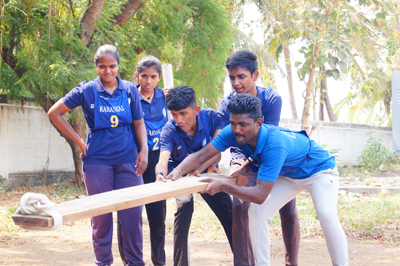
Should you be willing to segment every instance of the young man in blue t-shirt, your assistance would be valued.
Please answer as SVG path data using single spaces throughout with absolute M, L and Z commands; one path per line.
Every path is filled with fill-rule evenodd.
M 256 265 L 270 265 L 270 245 L 269 226 L 277 211 L 285 204 L 303 191 L 310 192 L 324 234 L 333 265 L 342 266 L 348 265 L 347 241 L 337 215 L 338 186 L 339 188 L 338 174 L 334 157 L 317 143 L 309 138 L 305 131 L 296 132 L 270 125 L 264 125 L 261 116 L 261 104 L 257 97 L 247 94 L 239 94 L 231 99 L 227 108 L 230 112 L 230 126 L 225 127 L 211 143 L 201 150 L 189 156 L 168 175 L 167 179 L 175 180 L 196 168 L 201 164 L 232 146 L 239 148 L 249 159 L 240 170 L 230 176 L 237 179 L 237 184 L 233 185 L 223 181 L 215 181 L 211 179 L 199 180 L 210 184 L 202 193 L 212 194 L 226 192 L 244 201 L 252 202 L 249 212 L 249 227 Z M 250 167 L 258 170 L 256 187 L 244 187 Z
M 245 93 L 256 96 L 260 100 L 263 123 L 278 126 L 279 124 L 282 105 L 282 99 L 271 87 L 265 88 L 256 86 L 256 81 L 259 75 L 258 70 L 257 58 L 255 54 L 249 51 L 242 50 L 234 53 L 227 59 L 226 66 L 229 73 L 229 77 L 234 91 L 222 100 L 218 109 L 218 115 L 220 119 L 220 124 L 218 127 L 219 131 L 229 124 L 230 113 L 227 107 L 230 99 L 238 94 Z M 233 242 L 234 266 L 254 265 L 254 261 L 248 229 L 248 217 L 247 213 L 250 206 L 250 202 L 242 201 L 234 197 L 233 202 Z M 285 260 L 285 265 L 297 265 L 300 239 L 300 231 L 295 198 L 280 209 L 281 224 L 286 253 Z M 230 173 L 237 171 L 242 165 L 246 161 L 247 157 L 241 150 L 235 147 L 231 147 L 231 160 Z M 247 176 L 250 179 L 246 186 L 255 186 L 257 175 L 255 171 L 250 171 Z
M 180 163 L 190 154 L 200 150 L 209 143 L 215 137 L 219 121 L 217 113 L 214 110 L 201 108 L 197 104 L 195 93 L 191 87 L 187 86 L 179 86 L 174 89 L 169 90 L 166 96 L 167 107 L 171 112 L 173 119 L 169 120 L 161 132 L 161 149 L 159 161 L 156 167 L 156 175 L 157 181 L 165 181 L 165 175 Z M 188 266 L 188 237 L 192 214 L 194 210 L 193 203 L 193 196 L 191 194 L 176 198 L 177 202 L 177 212 L 175 213 L 174 230 L 174 265 L 184 266 Z M 221 222 L 227 236 L 229 243 L 232 244 L 232 204 L 231 197 L 226 193 L 221 192 L 214 195 L 204 194 L 202 196 Z M 217 155 L 194 170 L 190 175 L 199 175 L 199 173 L 210 171 L 219 173 L 215 163 L 219 161 L 221 155 Z

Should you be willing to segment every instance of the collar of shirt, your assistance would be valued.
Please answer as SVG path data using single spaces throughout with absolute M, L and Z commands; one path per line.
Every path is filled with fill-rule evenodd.
M 193 137 L 188 135 L 188 134 L 181 129 L 178 124 L 174 121 L 174 125 L 177 129 L 177 130 L 179 137 L 184 138 L 188 138 L 191 140 L 197 136 L 198 134 L 196 133 L 202 131 L 204 127 L 203 123 L 205 122 L 202 120 L 201 113 L 204 112 L 203 107 L 197 116 L 196 115 L 197 124 L 197 128 L 195 133 Z
M 266 142 L 268 138 L 268 126 L 264 124 L 262 124 L 262 125 L 260 128 L 255 151 L 254 150 L 253 155 L 252 157 L 262 153 Z M 248 151 L 252 150 L 250 146 L 246 144 L 246 148 L 250 150 Z
M 155 98 L 159 99 L 157 98 L 161 98 L 163 97 L 163 93 L 162 89 L 156 88 L 154 90 L 154 94 L 153 99 Z M 139 98 L 142 102 L 142 100 L 145 101 L 145 99 L 144 99 L 142 94 L 139 92 Z M 136 86 L 138 90 L 139 91 L 140 84 L 136 85 Z M 153 104 L 153 101 L 152 102 Z
M 101 93 L 105 93 L 111 96 L 117 96 L 121 94 L 122 90 L 124 90 L 125 89 L 123 83 L 121 79 L 117 76 L 116 77 L 118 81 L 118 86 L 116 90 L 117 91 L 114 91 L 113 95 L 110 95 L 110 94 L 103 85 L 101 81 L 99 76 L 93 80 L 96 86 L 95 85 L 97 92 Z

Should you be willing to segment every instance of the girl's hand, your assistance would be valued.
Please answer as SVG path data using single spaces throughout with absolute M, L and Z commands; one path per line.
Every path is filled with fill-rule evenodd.
M 142 149 L 139 153 L 136 160 L 135 165 L 136 169 L 137 167 L 136 174 L 138 175 L 142 174 L 146 169 L 148 164 L 148 152 L 146 149 Z
M 81 157 L 86 156 L 87 152 L 86 149 L 86 145 L 81 139 L 81 143 L 78 145 L 81 151 L 81 153 L 80 157 L 83 158 Z
M 166 95 L 170 89 L 171 88 L 164 88 L 163 91 L 164 95 Z

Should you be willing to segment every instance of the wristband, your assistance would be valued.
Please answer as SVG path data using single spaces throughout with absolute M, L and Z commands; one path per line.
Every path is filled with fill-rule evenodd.
M 176 168 L 179 172 L 180 176 L 178 177 L 182 177 L 182 172 L 180 168 L 176 167 L 175 170 Z
M 165 176 L 163 172 L 157 172 L 156 175 L 160 175 L 165 178 Z

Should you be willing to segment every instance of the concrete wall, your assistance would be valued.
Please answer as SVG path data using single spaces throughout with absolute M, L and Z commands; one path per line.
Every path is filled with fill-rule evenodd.
M 20 179 L 42 175 L 49 157 L 47 173 L 52 174 L 73 174 L 74 169 L 71 149 L 64 139 L 59 134 L 50 123 L 46 113 L 40 108 L 33 106 L 26 106 L 22 107 L 12 104 L 0 104 L 0 175 L 10 181 L 13 179 Z
M 10 181 L 15 180 L 23 181 L 28 180 L 32 177 L 36 177 L 41 176 L 46 165 L 47 159 L 49 159 L 47 174 L 58 176 L 61 174 L 73 176 L 74 167 L 73 166 L 72 153 L 69 146 L 66 142 L 51 125 L 44 111 L 40 108 L 33 106 L 24 106 L 22 109 L 20 106 L 11 104 L 0 104 L 0 175 Z M 311 121 L 315 129 L 310 137 L 319 143 L 326 145 L 327 150 L 337 149 L 338 164 L 354 165 L 358 164 L 357 160 L 370 135 L 381 138 L 384 146 L 392 151 L 392 132 L 390 127 L 382 127 L 352 124 Z M 279 126 L 295 130 L 299 130 L 301 126 L 301 120 L 286 119 L 282 118 Z M 230 156 L 227 152 L 223 154 L 222 166 L 225 167 L 229 164 Z
M 377 140 L 381 138 L 381 142 L 388 150 L 393 150 L 392 143 L 392 128 L 390 127 L 372 126 L 359 124 L 339 123 L 332 122 L 310 121 L 311 125 L 315 128 L 310 137 L 320 144 L 325 145 L 327 150 L 339 150 L 335 155 L 338 159 L 338 164 L 353 165 L 359 165 L 357 160 L 360 155 L 370 136 L 372 136 Z M 281 127 L 289 128 L 295 130 L 301 130 L 301 120 L 287 119 L 281 119 L 280 124 Z

